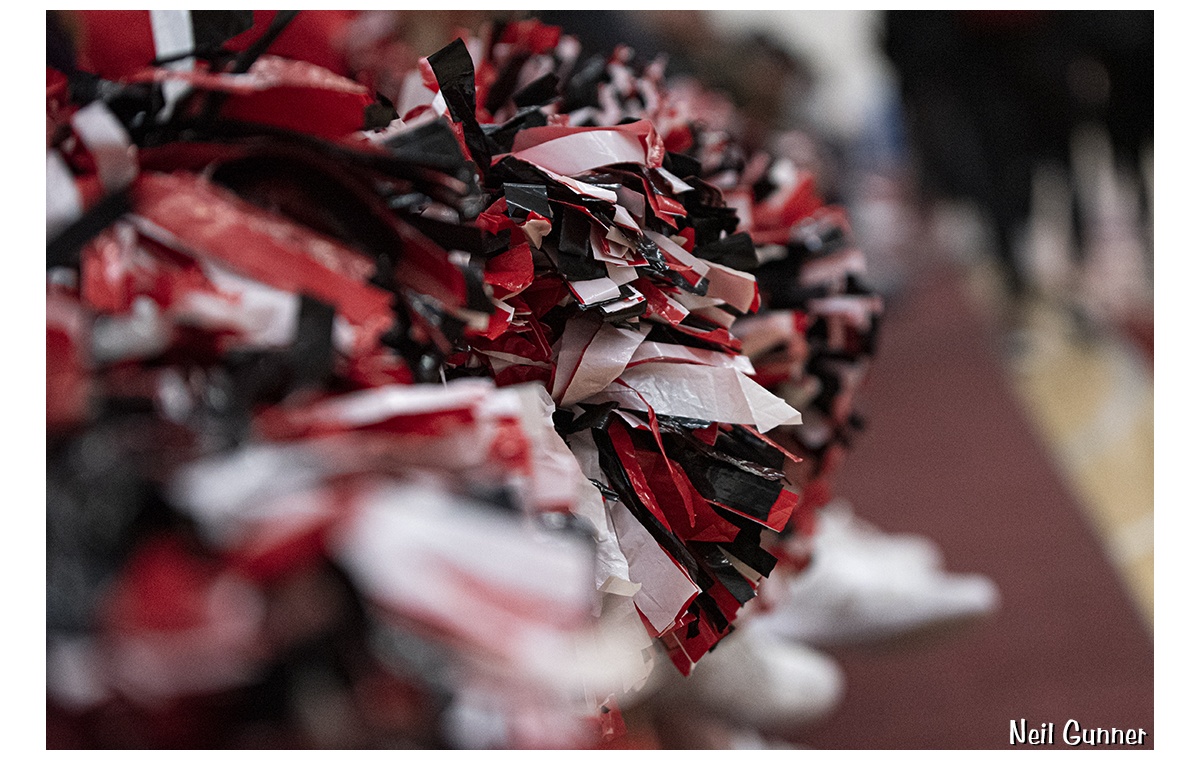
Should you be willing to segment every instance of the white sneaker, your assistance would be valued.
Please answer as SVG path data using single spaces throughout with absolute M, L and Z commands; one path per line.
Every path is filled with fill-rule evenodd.
M 816 555 L 832 552 L 859 556 L 868 561 L 941 570 L 943 564 L 942 554 L 936 544 L 929 538 L 913 534 L 889 534 L 856 516 L 849 502 L 840 498 L 834 500 L 817 512 L 815 535 L 813 541 Z
M 686 713 L 705 712 L 737 726 L 763 732 L 788 734 L 828 716 L 840 703 L 845 691 L 845 680 L 840 667 L 832 657 L 799 643 L 784 641 L 746 629 L 739 629 L 725 638 L 696 664 L 691 675 L 685 678 L 672 670 L 672 676 L 659 694 L 661 702 Z
M 931 542 L 916 536 L 895 536 L 862 528 L 864 524 L 834 513 L 819 523 L 812 563 L 790 583 L 790 597 L 765 614 L 747 620 L 747 627 L 764 634 L 820 647 L 877 642 L 991 614 L 999 605 L 999 592 L 994 582 L 982 575 L 948 573 L 941 569 L 940 554 Z

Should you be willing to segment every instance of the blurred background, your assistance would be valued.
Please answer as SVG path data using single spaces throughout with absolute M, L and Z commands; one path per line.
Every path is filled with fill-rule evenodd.
M 941 549 L 947 570 L 984 574 L 996 583 L 1002 604 L 993 615 L 916 640 L 827 648 L 845 672 L 846 694 L 830 717 L 781 738 L 814 749 L 954 749 L 1007 747 L 1010 720 L 1079 722 L 1084 726 L 1154 729 L 1154 12 L 1015 12 L 721 11 L 538 11 L 535 16 L 579 38 L 585 53 L 605 53 L 621 43 L 647 55 L 665 53 L 667 77 L 691 77 L 726 95 L 741 113 L 740 133 L 747 146 L 777 151 L 814 174 L 822 197 L 847 209 L 872 284 L 886 303 L 878 352 L 857 402 L 866 422 L 834 484 L 859 516 L 887 532 L 927 535 Z M 471 28 L 489 18 L 485 12 L 415 13 L 407 41 L 415 58 L 436 52 L 457 28 Z M 682 741 L 649 708 L 625 710 L 624 749 L 675 747 Z

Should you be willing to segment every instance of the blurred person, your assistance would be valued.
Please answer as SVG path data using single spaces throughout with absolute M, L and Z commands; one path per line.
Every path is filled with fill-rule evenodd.
M 977 205 L 987 218 L 1005 294 L 1016 304 L 1037 294 L 1022 254 L 1033 208 L 1033 190 L 1039 166 L 1069 168 L 1071 203 L 1068 247 L 1075 269 L 1083 269 L 1095 255 L 1103 217 L 1113 217 L 1096 191 L 1098 173 L 1108 168 L 1132 176 L 1152 136 L 1152 12 L 1036 11 L 888 11 L 885 17 L 883 46 L 897 73 L 923 200 L 965 200 Z M 1120 202 L 1133 205 L 1132 214 L 1144 225 L 1148 189 L 1140 182 L 1132 195 Z M 1103 134 L 1100 145 L 1086 143 L 1088 125 L 1099 125 Z
M 1038 59 L 1058 49 L 1047 42 L 1049 33 L 1044 11 L 981 12 L 931 11 L 888 11 L 885 20 L 885 51 L 897 69 L 923 194 L 928 198 L 967 199 L 979 205 L 986 213 L 994 237 L 1005 290 L 1011 297 L 1023 297 L 1029 288 L 1017 261 L 1018 227 L 1028 216 L 1034 157 L 1038 144 L 1062 143 L 1070 116 L 1062 112 L 1064 81 L 1044 81 L 1041 76 L 1055 72 L 1065 77 L 1065 61 L 1049 66 Z
M 1148 324 L 1152 334 L 1152 257 L 1153 251 L 1152 164 L 1153 132 L 1153 11 L 1064 12 L 1066 32 L 1085 56 L 1071 64 L 1072 86 L 1087 92 L 1097 108 L 1072 131 L 1069 180 L 1074 205 L 1072 261 L 1075 291 L 1070 308 L 1084 335 L 1106 324 L 1134 332 L 1135 337 Z

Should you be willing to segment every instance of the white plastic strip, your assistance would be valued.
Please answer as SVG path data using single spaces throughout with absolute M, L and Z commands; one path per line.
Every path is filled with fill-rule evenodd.
M 194 35 L 190 10 L 149 10 L 156 58 L 164 59 L 192 52 L 195 46 Z M 175 105 L 191 88 L 187 83 L 178 81 L 163 81 L 163 91 L 165 104 L 157 119 L 162 123 L 169 119 Z M 166 63 L 166 68 L 179 71 L 190 71 L 194 69 L 195 57 L 190 56 Z
M 801 423 L 801 413 L 736 369 L 673 363 L 657 362 L 628 367 L 619 379 L 630 387 L 615 383 L 589 399 L 594 404 L 616 399 L 622 408 L 637 409 L 638 395 L 658 413 L 735 424 L 754 425 L 762 433 L 780 425 L 797 425 Z
M 70 170 L 57 150 L 48 150 L 47 155 L 46 178 L 46 232 L 48 240 L 53 238 L 82 215 L 83 208 L 82 199 Z
M 123 126 L 103 101 L 97 100 L 79 109 L 72 117 L 72 128 L 85 145 L 95 161 L 98 177 L 106 192 L 110 193 L 128 186 L 137 175 L 138 169 L 135 150 Z

